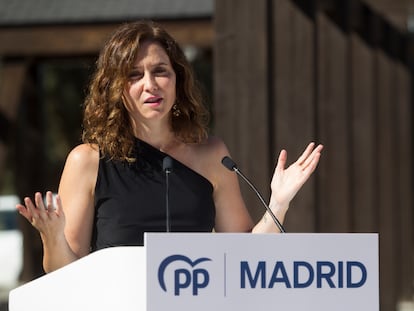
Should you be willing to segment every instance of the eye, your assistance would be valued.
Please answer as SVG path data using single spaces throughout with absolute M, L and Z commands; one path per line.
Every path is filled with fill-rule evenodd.
M 167 68 L 163 67 L 156 67 L 153 72 L 155 75 L 160 76 L 165 76 L 169 75 L 169 70 Z
M 133 71 L 131 72 L 130 72 L 128 76 L 128 80 L 133 81 L 139 80 L 140 79 L 144 76 L 143 75 L 141 72 L 137 71 Z

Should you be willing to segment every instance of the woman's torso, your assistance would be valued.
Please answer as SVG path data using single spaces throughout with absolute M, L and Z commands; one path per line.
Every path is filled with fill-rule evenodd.
M 117 161 L 110 161 L 106 158 L 100 158 L 99 163 L 98 174 L 95 189 L 95 212 L 92 241 L 92 250 L 113 246 L 128 245 L 143 245 L 143 232 L 166 232 L 166 175 L 163 169 L 163 161 L 167 154 L 138 139 L 136 143 L 137 160 L 132 163 Z M 209 180 L 177 160 L 172 159 L 173 167 L 168 179 L 169 183 L 168 199 L 170 215 L 169 219 L 172 232 L 211 232 L 214 227 L 215 211 L 213 196 L 213 187 Z

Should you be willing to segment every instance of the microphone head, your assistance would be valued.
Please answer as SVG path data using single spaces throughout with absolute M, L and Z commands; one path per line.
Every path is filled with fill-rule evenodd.
M 223 157 L 222 161 L 221 161 L 224 166 L 231 171 L 235 171 L 237 170 L 237 166 L 235 162 L 230 158 L 230 157 L 227 156 Z
M 166 171 L 170 172 L 172 169 L 173 165 L 173 161 L 171 157 L 167 156 L 165 158 L 164 156 L 163 163 L 163 171 L 168 172 Z

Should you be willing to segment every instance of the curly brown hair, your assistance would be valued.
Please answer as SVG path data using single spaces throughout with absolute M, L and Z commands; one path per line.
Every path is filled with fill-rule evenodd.
M 159 43 L 166 51 L 176 75 L 176 101 L 181 112 L 179 116 L 170 116 L 171 126 L 177 138 L 187 143 L 199 143 L 207 137 L 207 126 L 209 118 L 208 111 L 203 104 L 201 92 L 194 75 L 192 68 L 178 44 L 162 27 L 151 21 L 140 21 L 126 24 L 117 29 L 101 51 L 96 65 L 96 69 L 89 87 L 89 91 L 84 104 L 83 128 L 82 139 L 84 143 L 97 144 L 102 154 L 112 159 L 132 161 L 131 157 L 134 146 L 134 136 L 129 116 L 124 104 L 123 91 L 128 80 L 128 75 L 134 63 L 138 51 L 143 42 L 149 41 Z

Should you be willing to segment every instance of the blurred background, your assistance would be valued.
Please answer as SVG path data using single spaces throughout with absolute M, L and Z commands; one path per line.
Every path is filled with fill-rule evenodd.
M 14 205 L 37 191 L 56 190 L 67 153 L 80 142 L 81 110 L 87 86 L 99 51 L 112 31 L 123 22 L 149 18 L 160 23 L 180 42 L 203 87 L 205 102 L 212 113 L 211 133 L 223 137 L 243 173 L 247 174 L 265 196 L 269 196 L 269 183 L 278 154 L 282 148 L 288 149 L 289 160 L 295 159 L 309 141 L 324 143 L 325 150 L 318 170 L 293 201 L 285 224 L 288 232 L 378 232 L 380 239 L 380 297 L 381 311 L 414 311 L 413 122 L 414 9 L 414 0 L 79 0 L 0 0 L 0 311 L 7 310 L 7 298 L 10 289 L 43 275 L 41 242 L 36 231 L 15 212 Z M 252 192 L 242 185 L 243 194 L 253 217 L 257 220 L 264 211 Z

